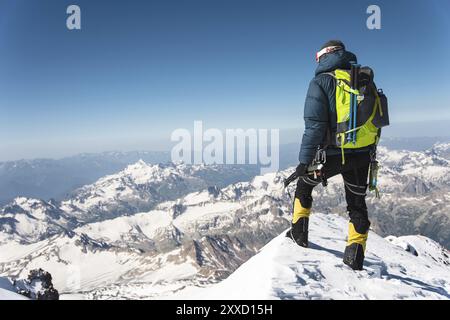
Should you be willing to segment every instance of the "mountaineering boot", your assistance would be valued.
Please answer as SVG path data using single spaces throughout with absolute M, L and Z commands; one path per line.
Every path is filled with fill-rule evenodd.
M 291 229 L 287 232 L 286 237 L 288 237 L 295 241 L 298 245 L 304 247 L 308 247 L 308 233 L 309 217 L 311 209 L 309 208 L 304 208 L 301 204 L 298 198 L 295 198 L 294 205 L 294 210 L 292 224 Z
M 354 270 L 363 270 L 364 254 L 368 235 L 368 231 L 365 233 L 358 233 L 355 228 L 354 224 L 350 222 L 349 225 L 349 231 L 347 243 L 344 254 L 343 262 Z
M 354 270 L 363 270 L 364 253 L 364 249 L 362 245 L 357 243 L 354 243 L 350 245 L 347 245 L 345 249 L 344 254 L 343 262 Z
M 308 246 L 308 228 L 309 218 L 300 218 L 296 223 L 292 223 L 292 227 L 291 228 L 286 235 L 286 236 L 291 238 L 293 240 L 300 246 L 307 248 Z

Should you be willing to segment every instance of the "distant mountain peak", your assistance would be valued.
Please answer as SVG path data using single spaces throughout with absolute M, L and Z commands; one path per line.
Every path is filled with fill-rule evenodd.
M 144 160 L 140 159 L 137 162 L 131 166 L 140 167 L 147 167 L 148 165 Z

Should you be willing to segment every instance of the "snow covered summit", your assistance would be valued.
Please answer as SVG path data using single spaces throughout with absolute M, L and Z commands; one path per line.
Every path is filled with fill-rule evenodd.
M 450 260 L 448 251 L 432 240 L 422 236 L 392 237 L 385 239 L 370 231 L 364 271 L 355 272 L 342 263 L 342 258 L 347 230 L 347 220 L 335 215 L 315 214 L 311 217 L 310 234 L 310 248 L 305 249 L 296 245 L 282 234 L 270 242 L 256 255 L 244 264 L 225 280 L 209 288 L 195 292 L 183 293 L 181 298 L 236 299 L 450 299 Z

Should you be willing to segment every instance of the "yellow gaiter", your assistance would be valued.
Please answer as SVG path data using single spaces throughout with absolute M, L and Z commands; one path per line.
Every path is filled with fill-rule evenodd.
M 353 224 L 353 223 L 350 222 L 349 225 L 348 237 L 347 246 L 348 246 L 354 243 L 357 243 L 362 245 L 365 251 L 366 246 L 366 242 L 368 237 L 368 232 L 364 234 L 361 234 L 357 232 Z
M 292 224 L 293 222 L 294 224 L 301 218 L 309 218 L 311 210 L 310 208 L 303 208 L 298 198 L 295 198 L 294 203 L 294 208 Z

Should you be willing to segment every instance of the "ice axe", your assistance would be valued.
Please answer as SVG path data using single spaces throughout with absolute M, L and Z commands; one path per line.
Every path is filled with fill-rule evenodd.
M 326 162 L 326 153 L 325 149 L 324 149 L 319 146 L 314 159 L 311 165 L 309 165 L 307 169 L 305 174 L 299 175 L 296 171 L 289 176 L 289 177 L 284 180 L 284 188 L 287 188 L 287 186 L 297 179 L 303 177 L 313 176 L 315 180 L 320 177 L 323 186 L 327 186 L 327 180 L 324 170 L 323 172 L 324 165 Z

